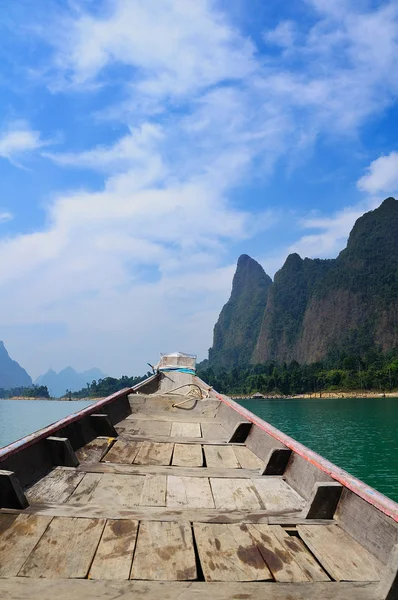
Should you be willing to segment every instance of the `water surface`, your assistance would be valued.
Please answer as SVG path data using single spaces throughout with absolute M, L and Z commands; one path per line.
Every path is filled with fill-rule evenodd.
M 398 398 L 358 399 L 291 399 L 239 400 L 240 404 L 279 429 L 391 498 L 398 502 Z
M 65 417 L 86 407 L 92 403 L 91 401 L 62 401 L 30 400 L 4 400 L 0 399 L 0 447 L 5 446 L 53 423 Z

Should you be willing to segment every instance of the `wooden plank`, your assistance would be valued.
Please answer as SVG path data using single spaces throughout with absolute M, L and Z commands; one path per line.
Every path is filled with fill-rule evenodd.
M 273 534 L 272 529 L 267 524 L 250 524 L 246 525 L 244 524 L 240 527 L 245 529 L 258 549 L 276 581 L 289 582 L 297 582 L 310 581 L 311 579 L 304 569 L 296 562 L 295 557 L 288 546 L 282 538 L 282 540 Z
M 298 525 L 297 528 L 301 537 L 328 573 L 337 581 L 376 581 L 380 579 L 382 565 L 379 561 L 357 542 L 339 527 L 334 525 L 323 527 L 312 525 Z
M 102 462 L 110 462 L 124 464 L 132 464 L 140 449 L 142 444 L 141 442 L 130 441 L 119 439 L 113 444 L 108 453 L 107 453 L 102 460 Z
M 18 515 L 12 514 L 1 514 L 0 517 L 0 536 L 8 529 L 9 529 L 16 519 L 17 519 Z
M 107 520 L 99 545 L 89 572 L 89 579 L 125 580 L 129 579 L 138 528 L 138 521 L 130 520 Z
M 182 523 L 143 521 L 140 526 L 130 579 L 173 581 L 193 580 L 197 578 L 196 563 L 191 528 L 189 523 Z
M 257 490 L 263 502 L 265 502 L 265 508 L 270 511 L 282 513 L 284 512 L 299 511 L 303 509 L 305 504 L 305 500 L 281 478 L 275 478 L 263 477 L 253 479 L 253 484 Z
M 263 464 L 262 460 L 255 455 L 250 449 L 244 446 L 234 446 L 233 449 L 235 455 L 238 462 L 242 468 L 251 469 L 260 469 Z
M 272 576 L 260 552 L 248 533 L 245 526 L 234 524 L 208 524 L 195 522 L 193 525 L 195 538 L 203 572 L 206 581 L 258 581 L 271 580 Z
M 269 525 L 269 528 L 274 536 L 285 546 L 287 546 L 290 552 L 294 557 L 295 560 L 301 567 L 308 576 L 309 580 L 314 581 L 329 581 L 330 579 L 326 573 L 306 547 L 304 543 L 300 540 L 298 536 L 290 536 L 280 525 Z
M 234 453 L 233 447 L 227 446 L 212 445 L 210 446 L 204 446 L 204 450 L 206 461 L 207 467 L 240 468 L 240 465 Z
M 255 471 L 247 469 L 211 468 L 204 467 L 200 468 L 192 467 L 180 467 L 164 465 L 121 465 L 113 463 L 97 463 L 99 464 L 81 465 L 77 470 L 81 472 L 127 474 L 147 475 L 148 474 L 163 474 L 170 475 L 177 474 L 183 476 L 208 477 L 227 478 L 241 478 L 252 479 L 256 478 L 261 479 L 261 475 Z M 276 479 L 281 479 L 281 477 L 276 477 Z M 267 477 L 267 480 L 271 478 Z
M 93 494 L 99 482 L 103 476 L 101 473 L 86 473 L 84 477 L 68 500 L 68 503 L 73 504 L 80 504 L 85 505 L 91 502 Z
M 219 424 L 214 417 L 207 417 L 200 415 L 193 415 L 190 413 L 186 416 L 180 413 L 184 412 L 180 410 L 178 414 L 174 413 L 174 414 L 161 413 L 150 415 L 144 413 L 134 412 L 125 419 L 118 424 L 122 424 L 131 421 L 152 421 L 155 419 L 158 421 L 174 422 L 175 421 L 184 422 L 215 423 Z
M 172 423 L 167 421 L 157 420 L 140 421 L 138 420 L 126 419 L 123 423 L 119 423 L 120 426 L 124 427 L 124 431 L 131 434 L 145 437 L 154 435 L 169 436 L 171 431 Z
M 210 481 L 216 508 L 224 509 L 239 510 L 252 510 L 265 509 L 265 503 L 260 496 L 252 481 L 245 479 L 223 479 L 211 478 Z
M 25 509 L 24 513 L 47 516 L 74 516 L 88 518 L 123 519 L 169 521 L 194 521 L 226 523 L 270 523 L 285 526 L 295 526 L 299 524 L 307 524 L 308 520 L 301 518 L 298 512 L 287 512 L 280 515 L 267 510 L 197 509 L 185 508 L 180 509 L 160 507 L 148 507 L 134 506 L 130 507 L 115 505 L 111 502 L 106 505 L 93 502 L 85 505 L 75 504 L 43 504 L 33 505 Z M 311 524 L 317 524 L 323 526 L 334 523 L 328 520 L 311 521 Z M 2 513 L 13 509 L 3 509 Z
M 52 517 L 21 514 L 12 523 L 8 523 L 8 527 L 1 532 L 0 537 L 0 577 L 12 577 L 17 575 L 20 569 L 29 555 L 41 538 L 51 521 Z
M 169 435 L 176 437 L 188 437 L 198 438 L 202 437 L 201 427 L 200 423 L 190 422 L 178 422 L 172 422 L 171 434 Z
M 142 493 L 140 501 L 140 506 L 166 506 L 166 497 L 167 479 L 166 475 L 149 475 L 151 474 L 145 476 L 145 479 Z
M 203 467 L 203 453 L 201 445 L 187 444 L 177 444 L 177 442 L 174 446 L 174 450 L 173 454 L 172 463 L 173 466 L 192 467 Z
M 208 479 L 191 477 L 167 476 L 167 494 L 166 503 L 167 507 L 211 508 L 215 507 L 212 493 Z
M 122 431 L 124 432 L 119 431 L 119 439 L 126 441 L 131 441 L 140 442 L 147 441 L 145 442 L 168 443 L 187 443 L 192 444 L 215 445 L 222 445 L 224 446 L 229 445 L 226 439 L 214 439 L 210 440 L 197 437 L 167 436 L 156 435 L 146 436 L 133 435 L 128 432 Z M 242 444 L 236 444 L 239 445 L 244 445 Z
M 202 435 L 203 439 L 212 440 L 223 439 L 226 441 L 228 437 L 228 433 L 220 423 L 206 422 L 202 421 L 201 424 L 202 431 Z
M 123 507 L 131 507 L 139 505 L 143 489 L 145 478 L 141 476 L 103 474 L 97 485 L 93 491 L 90 498 L 91 503 L 106 506 L 108 505 Z
M 38 578 L 36 577 L 52 578 L 82 578 L 87 576 L 90 566 L 105 524 L 105 520 L 54 517 L 37 545 L 31 553 L 18 574 L 20 576 Z
M 99 437 L 94 439 L 90 442 L 81 448 L 76 451 L 76 455 L 80 463 L 85 462 L 93 463 L 98 462 L 101 460 L 108 450 L 112 442 L 113 444 L 113 439 L 105 437 Z
M 381 578 L 380 586 L 379 590 L 380 596 L 383 600 L 396 600 L 398 597 L 398 545 L 395 545 L 392 550 L 389 560 L 382 573 Z
M 378 584 L 372 583 L 332 582 L 287 584 L 270 582 L 240 582 L 238 587 L 236 582 L 212 582 L 192 581 L 186 582 L 164 581 L 160 582 L 148 581 L 105 581 L 86 579 L 55 580 L 15 578 L 0 581 L 0 590 L 2 597 L 10 600 L 68 600 L 72 598 L 88 600 L 113 600 L 117 599 L 152 600 L 193 600 L 206 598 L 213 600 L 346 600 L 374 600 L 379 597 Z
M 30 503 L 53 502 L 62 503 L 67 501 L 85 475 L 73 469 L 66 469 L 56 468 L 25 491 L 27 499 Z
M 160 443 L 144 441 L 137 455 L 134 460 L 134 464 L 145 465 L 169 465 L 173 451 L 173 443 Z

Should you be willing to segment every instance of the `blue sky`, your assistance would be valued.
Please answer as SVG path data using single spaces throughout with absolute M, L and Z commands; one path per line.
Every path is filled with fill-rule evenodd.
M 396 1 L 356 0 L 125 0 L 20 0 L 0 3 L 0 258 L 1 336 L 10 352 L 34 377 L 51 367 L 58 370 L 69 364 L 80 370 L 95 366 L 112 375 L 142 373 L 161 351 L 183 350 L 204 357 L 211 343 L 213 324 L 229 294 L 237 257 L 244 252 L 256 258 L 272 276 L 292 250 L 309 257 L 334 257 L 343 247 L 355 219 L 386 196 L 398 194 L 398 5 Z

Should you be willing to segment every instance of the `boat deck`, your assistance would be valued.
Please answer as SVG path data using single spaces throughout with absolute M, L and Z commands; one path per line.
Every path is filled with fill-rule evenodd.
M 285 476 L 267 474 L 266 463 L 243 440 L 241 423 L 234 427 L 234 434 L 219 412 L 220 401 L 212 399 L 195 403 L 194 409 L 172 407 L 172 398 L 164 395 L 138 396 L 129 396 L 132 413 L 115 425 L 118 437 L 98 436 L 76 451 L 78 467 L 57 466 L 24 491 L 30 506 L 23 510 L 4 509 L 0 511 L 0 590 L 2 597 L 12 599 L 80 598 L 105 600 L 128 598 L 151 600 L 156 598 L 186 600 L 206 596 L 212 600 L 243 599 L 293 600 L 322 599 L 367 600 L 379 598 L 379 581 L 386 565 L 340 526 L 338 518 L 308 518 L 309 502 Z

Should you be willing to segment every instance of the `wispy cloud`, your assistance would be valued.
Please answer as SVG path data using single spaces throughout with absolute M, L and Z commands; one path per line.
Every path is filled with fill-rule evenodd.
M 13 214 L 7 211 L 0 211 L 0 223 L 8 222 L 9 221 L 13 219 Z
M 39 131 L 32 130 L 26 122 L 22 121 L 18 121 L 10 124 L 0 132 L 0 157 L 8 160 L 16 166 L 21 167 L 20 160 L 25 156 L 51 143 L 42 139 Z
M 372 194 L 385 194 L 392 195 L 398 193 L 398 152 L 394 151 L 385 156 L 382 156 L 372 161 L 367 170 L 367 173 L 359 179 L 357 185 L 360 190 Z

